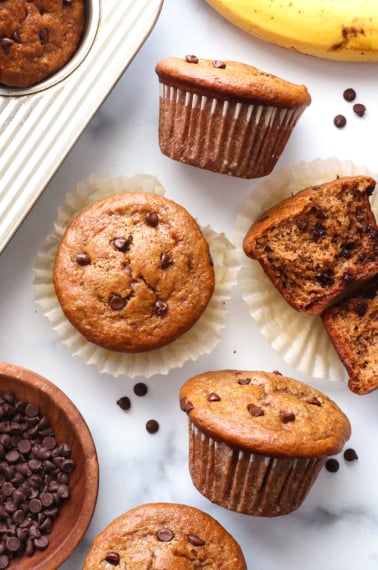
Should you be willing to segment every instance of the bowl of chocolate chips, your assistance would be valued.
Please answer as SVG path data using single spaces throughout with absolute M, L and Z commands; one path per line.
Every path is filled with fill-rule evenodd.
M 97 500 L 99 476 L 96 449 L 87 424 L 71 400 L 52 382 L 34 372 L 12 364 L 0 363 L 0 569 L 21 570 L 56 570 L 70 555 L 82 539 L 92 518 Z

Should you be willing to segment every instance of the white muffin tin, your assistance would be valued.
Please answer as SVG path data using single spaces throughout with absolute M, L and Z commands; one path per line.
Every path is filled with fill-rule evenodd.
M 87 0 L 87 16 L 85 33 L 79 49 L 67 65 L 50 78 L 28 89 L 9 88 L 0 85 L 0 254 L 5 247 L 87 124 L 135 55 L 153 28 L 162 8 L 163 0 Z

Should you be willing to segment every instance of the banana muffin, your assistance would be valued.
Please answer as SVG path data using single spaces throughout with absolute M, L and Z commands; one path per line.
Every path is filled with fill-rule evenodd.
M 75 328 L 90 342 L 110 350 L 128 352 L 142 352 L 162 347 L 176 339 L 192 327 L 205 310 L 213 294 L 215 283 L 215 275 L 208 244 L 198 224 L 185 208 L 162 196 L 141 192 L 125 192 L 95 202 L 79 213 L 68 226 L 56 252 L 53 280 L 58 300 L 65 315 Z
M 83 570 L 96 570 L 110 568 L 130 568 L 130 570 L 191 570 L 202 568 L 209 570 L 246 570 L 247 568 L 241 549 L 234 539 L 214 518 L 198 509 L 184 505 L 169 503 L 152 503 L 139 506 L 118 517 L 95 539 L 84 563 Z
M 308 385 L 274 372 L 221 370 L 205 372 L 190 379 L 182 386 L 180 393 L 180 407 L 189 417 L 189 467 L 193 483 L 200 492 L 211 501 L 227 509 L 251 515 L 271 517 L 288 514 L 300 507 L 329 456 L 340 452 L 351 433 L 349 420 L 336 404 L 325 395 Z
M 78 48 L 83 33 L 85 22 L 85 0 L 1 0 L 0 5 L 0 83 L 9 86 L 26 88 L 36 84 L 50 76 L 63 67 L 71 58 Z
M 169 57 L 157 62 L 156 69 L 160 87 L 159 142 L 161 151 L 172 159 L 201 168 L 242 178 L 255 178 L 264 176 L 270 173 L 281 155 L 300 116 L 311 101 L 307 88 L 290 82 L 246 64 L 238 62 L 202 59 L 188 54 L 185 58 Z
M 278 203 L 263 213 L 252 224 L 244 238 L 243 247 L 245 254 L 252 259 L 258 261 L 269 278 L 285 299 L 292 307 L 301 312 L 318 314 L 341 293 L 356 281 L 372 276 L 378 272 L 378 228 L 374 213 L 371 208 L 370 197 L 375 188 L 376 182 L 372 177 L 363 175 L 341 177 L 322 184 L 309 187 Z

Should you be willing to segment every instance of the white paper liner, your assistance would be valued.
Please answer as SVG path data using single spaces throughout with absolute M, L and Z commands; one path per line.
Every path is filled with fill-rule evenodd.
M 335 381 L 347 381 L 347 373 L 338 356 L 318 315 L 303 314 L 297 311 L 287 303 L 264 272 L 259 262 L 248 258 L 242 250 L 242 242 L 253 221 L 264 211 L 280 201 L 308 186 L 333 180 L 338 176 L 369 175 L 378 178 L 364 166 L 355 165 L 350 161 L 342 161 L 332 157 L 327 159 L 316 159 L 310 162 L 301 162 L 293 166 L 289 166 L 276 171 L 258 185 L 243 205 L 237 215 L 234 234 L 234 242 L 239 252 L 241 268 L 238 275 L 238 281 L 242 296 L 263 335 L 269 340 L 272 346 L 282 357 L 284 361 L 292 366 L 300 372 L 319 378 Z M 378 194 L 376 190 L 371 197 L 372 208 L 376 216 L 378 211 Z
M 75 191 L 68 194 L 64 203 L 59 209 L 53 232 L 42 245 L 37 255 L 34 267 L 34 279 L 33 283 L 36 301 L 41 307 L 45 316 L 49 319 L 54 329 L 75 356 L 81 357 L 86 363 L 95 365 L 99 372 L 115 376 L 126 375 L 131 378 L 138 376 L 149 377 L 156 374 L 167 374 L 172 368 L 181 366 L 188 360 L 195 360 L 203 354 L 211 352 L 220 341 L 220 333 L 225 325 L 225 318 L 228 308 L 227 302 L 231 296 L 231 288 L 236 282 L 239 265 L 239 259 L 235 248 L 223 233 L 217 233 L 208 226 L 201 229 L 208 243 L 214 264 L 215 276 L 215 288 L 212 298 L 203 314 L 191 329 L 169 345 L 152 351 L 140 353 L 121 353 L 100 347 L 90 342 L 72 326 L 65 316 L 56 297 L 53 281 L 53 271 L 56 252 L 67 225 L 82 209 L 97 200 L 122 192 L 147 192 L 164 195 L 165 191 L 157 179 L 151 175 L 138 174 L 131 178 L 94 174 L 87 181 L 79 183 Z

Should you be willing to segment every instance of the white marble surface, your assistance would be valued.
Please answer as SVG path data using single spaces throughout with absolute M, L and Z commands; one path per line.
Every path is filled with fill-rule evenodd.
M 233 179 L 173 162 L 160 153 L 157 141 L 158 87 L 154 67 L 159 58 L 194 53 L 203 57 L 244 61 L 293 81 L 306 83 L 314 101 L 302 117 L 278 166 L 332 156 L 367 165 L 373 172 L 378 169 L 376 136 L 378 123 L 378 64 L 345 64 L 315 59 L 266 44 L 250 37 L 218 16 L 203 0 L 165 0 L 161 15 L 153 32 L 67 157 L 46 190 L 0 258 L 0 359 L 27 367 L 47 377 L 61 387 L 80 409 L 91 430 L 97 447 L 101 478 L 96 512 L 86 535 L 76 552 L 60 567 L 64 570 L 78 570 L 95 535 L 119 514 L 143 502 L 158 501 L 184 502 L 201 508 L 214 516 L 233 534 L 242 547 L 250 570 L 281 570 L 330 568 L 340 570 L 358 565 L 362 570 L 375 570 L 378 566 L 378 491 L 377 416 L 378 392 L 361 397 L 351 394 L 344 383 L 305 377 L 286 365 L 270 347 L 248 315 L 236 286 L 233 291 L 227 323 L 218 346 L 213 353 L 168 374 L 147 379 L 149 392 L 143 399 L 133 395 L 133 385 L 145 379 L 115 378 L 97 373 L 95 368 L 72 356 L 56 335 L 34 301 L 32 285 L 32 266 L 39 247 L 51 229 L 58 205 L 64 200 L 65 194 L 95 171 L 130 176 L 138 172 L 155 174 L 166 188 L 166 195 L 183 204 L 204 224 L 208 223 L 231 238 L 236 213 L 257 182 Z M 353 431 L 350 445 L 358 451 L 359 461 L 348 465 L 340 457 L 340 471 L 335 474 L 322 472 L 304 505 L 296 513 L 274 520 L 254 518 L 230 512 L 208 502 L 192 487 L 187 468 L 187 419 L 178 407 L 178 389 L 187 378 L 203 370 L 226 368 L 278 370 L 311 383 L 336 400 L 350 418 Z M 368 110 L 364 118 L 354 117 L 350 104 L 343 101 L 342 92 L 347 87 L 354 87 Z M 150 436 L 143 426 L 150 417 L 160 421 L 160 432 Z M 343 130 L 335 129 L 332 120 L 336 113 L 345 113 L 349 122 Z M 132 397 L 132 408 L 126 414 L 115 403 L 123 394 Z

